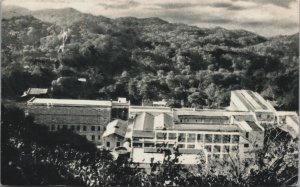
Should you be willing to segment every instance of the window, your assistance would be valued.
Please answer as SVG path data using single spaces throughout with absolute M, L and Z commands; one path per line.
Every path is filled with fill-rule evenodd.
M 225 153 L 229 153 L 230 149 L 231 148 L 227 145 L 226 145 L 224 147 L 223 145 L 223 149 L 222 152 Z
M 232 138 L 232 143 L 239 143 L 239 135 L 233 135 Z
M 110 142 L 106 142 L 106 147 L 110 147 Z
M 102 130 L 101 129 L 100 125 L 99 127 L 98 125 L 98 131 Z
M 86 131 L 87 129 L 87 127 L 85 126 L 83 126 L 83 131 Z
M 154 143 L 144 143 L 144 147 L 154 147 Z
M 233 152 L 237 152 L 238 150 L 238 146 L 232 146 L 231 149 Z
M 179 133 L 178 140 L 178 142 L 185 142 L 186 140 L 186 134 L 184 133 Z
M 95 131 L 95 126 L 91 126 L 91 131 Z
M 143 147 L 143 144 L 141 143 L 133 143 L 133 147 L 135 147 L 139 148 Z
M 226 161 L 230 160 L 230 158 L 228 154 L 224 154 L 223 156 L 223 160 L 227 160 Z
M 212 135 L 210 134 L 206 134 L 205 137 L 205 143 L 212 143 Z
M 60 125 L 57 125 L 57 130 L 60 130 Z
M 249 132 L 246 132 L 246 137 L 248 140 L 249 136 Z
M 156 143 L 156 147 L 163 147 L 163 144 L 161 143 Z
M 174 146 L 174 144 L 168 144 L 169 149 L 170 148 L 173 148 Z
M 230 135 L 223 135 L 223 143 L 230 143 Z
M 215 154 L 212 156 L 216 159 L 220 159 L 220 155 L 219 154 Z
M 185 148 L 185 144 L 178 144 L 177 147 L 180 148 Z
M 67 129 L 67 125 L 63 125 L 63 129 Z
M 166 135 L 166 134 L 161 132 L 157 132 L 156 134 L 156 138 L 159 139 L 165 139 Z
M 51 130 L 54 131 L 55 129 L 55 125 L 51 125 Z
M 209 162 L 210 161 L 212 156 L 210 153 L 208 156 L 207 154 L 207 158 Z
M 220 153 L 221 149 L 219 145 L 215 145 L 213 151 L 215 153 Z
M 120 146 L 120 142 L 117 142 L 116 145 L 118 148 Z
M 176 138 L 176 133 L 168 133 L 168 139 L 171 140 L 175 140 Z
M 95 136 L 93 135 L 92 134 L 91 138 L 94 142 L 95 139 Z
M 192 144 L 188 145 L 187 144 L 187 148 L 195 148 L 195 145 L 190 145 Z
M 245 149 L 246 148 L 249 148 L 249 144 L 244 144 Z
M 98 140 L 102 139 L 101 138 L 101 136 L 98 136 Z
M 71 125 L 70 128 L 73 132 L 75 130 L 75 126 L 73 125 Z
M 188 134 L 187 141 L 188 142 L 195 142 L 195 134 Z
M 80 131 L 80 126 L 79 124 L 76 128 L 77 131 Z
M 221 140 L 222 136 L 220 135 L 214 135 L 214 143 L 221 143 Z
M 205 148 L 207 151 L 207 152 L 211 152 L 211 145 L 206 145 Z
M 203 134 L 197 134 L 197 142 L 202 143 L 203 143 Z

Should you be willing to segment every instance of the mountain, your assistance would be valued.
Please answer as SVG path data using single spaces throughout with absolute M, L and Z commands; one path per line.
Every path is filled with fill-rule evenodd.
M 204 96 L 213 103 L 209 107 L 224 106 L 228 104 L 230 89 L 249 89 L 262 93 L 266 98 L 279 100 L 282 108 L 298 110 L 298 106 L 294 101 L 298 99 L 298 44 L 299 38 L 298 34 L 268 38 L 259 35 L 245 30 L 230 30 L 219 27 L 211 28 L 201 28 L 184 24 L 170 23 L 159 18 L 142 18 L 127 17 L 114 19 L 82 13 L 72 8 L 30 11 L 13 7 L 4 9 L 2 24 L 2 81 L 3 97 L 16 97 L 29 87 L 52 87 L 55 92 L 56 97 L 62 97 L 100 99 L 108 99 L 120 96 L 129 97 L 132 102 L 137 104 L 146 99 L 155 100 L 166 99 L 170 101 L 170 105 L 180 105 L 182 99 L 187 107 L 199 105 L 195 95 Z M 70 85 L 57 85 L 51 81 L 61 76 L 82 77 L 87 78 L 88 83 L 81 93 L 74 91 Z
M 2 18 L 7 19 L 14 17 L 29 15 L 30 13 L 30 11 L 28 9 L 19 7 L 17 6 L 11 6 L 13 5 L 7 6 L 3 5 L 2 8 Z

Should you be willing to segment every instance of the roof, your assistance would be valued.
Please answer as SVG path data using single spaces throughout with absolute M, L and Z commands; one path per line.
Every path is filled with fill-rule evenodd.
M 171 108 L 169 107 L 161 107 L 145 106 L 131 106 L 129 107 L 130 113 L 137 113 L 146 112 L 150 113 L 151 112 L 152 114 L 157 113 L 162 113 L 164 112 L 171 113 Z
M 268 110 L 273 110 L 270 105 L 267 104 L 267 101 L 256 92 L 255 92 L 248 90 L 236 90 L 231 92 L 233 93 L 231 94 L 235 94 L 243 105 L 249 110 L 252 111 L 263 110 L 261 111 Z
M 111 101 L 90 100 L 86 100 L 68 99 L 55 99 L 39 98 L 35 98 L 28 101 L 29 106 L 30 105 L 48 105 L 46 106 L 53 105 L 65 105 L 80 106 L 84 106 L 88 105 L 89 106 L 112 106 Z
M 290 134 L 293 138 L 297 138 L 299 133 L 299 131 L 294 129 L 293 127 L 287 124 L 282 124 L 284 125 L 278 125 L 279 128 L 284 131 Z
M 136 131 L 134 130 L 147 131 L 152 131 L 154 128 L 153 124 L 154 122 L 154 116 L 152 114 L 145 112 L 144 112 L 141 114 L 136 116 L 134 123 L 134 125 L 133 130 Z
M 163 129 L 164 127 L 171 128 L 172 128 L 173 124 L 173 118 L 169 114 L 163 113 L 156 116 L 153 115 L 147 112 L 144 112 L 136 116 L 133 123 L 133 131 L 132 136 L 137 137 L 154 137 L 154 129 L 156 128 Z
M 198 110 L 194 111 L 190 110 L 191 111 L 185 110 L 177 110 L 173 112 L 175 113 L 173 114 L 178 115 L 183 115 L 200 116 L 218 116 L 222 117 L 226 116 L 225 113 L 227 112 L 224 110 Z
M 228 120 L 229 122 L 229 115 L 225 113 L 225 111 L 216 110 L 218 111 L 209 110 L 205 110 L 191 111 L 187 111 L 185 110 L 179 111 L 178 110 L 173 112 L 175 121 L 179 121 L 181 117 L 182 118 L 187 118 L 204 119 L 221 120 Z
M 175 125 L 174 126 L 174 130 L 184 130 L 188 131 L 192 130 L 197 131 L 195 130 L 202 131 L 217 131 L 232 132 L 236 132 L 242 130 L 241 128 L 236 125 L 223 125 L 205 124 L 177 124 Z
M 173 120 L 172 116 L 166 113 L 162 113 L 162 114 L 155 116 L 154 121 L 154 127 L 157 128 L 172 128 L 173 124 Z
M 253 131 L 262 131 L 262 130 L 259 126 L 258 124 L 253 121 L 246 121 L 247 124 L 251 127 Z
M 162 105 L 164 106 L 168 103 L 165 101 L 153 101 L 153 105 Z
M 155 132 L 153 131 L 147 131 L 135 130 L 132 132 L 132 136 L 135 137 L 140 137 L 149 138 L 153 138 L 155 136 Z
M 105 132 L 103 133 L 102 137 L 104 137 L 114 134 L 118 135 L 122 137 L 126 137 L 125 136 L 127 129 L 127 127 L 128 125 L 126 121 L 121 120 L 117 119 L 118 120 L 115 120 L 109 123 L 106 128 Z
M 46 94 L 48 93 L 48 89 L 46 88 L 29 88 L 27 91 L 26 90 L 22 96 L 23 97 L 27 96 L 28 95 L 39 95 Z

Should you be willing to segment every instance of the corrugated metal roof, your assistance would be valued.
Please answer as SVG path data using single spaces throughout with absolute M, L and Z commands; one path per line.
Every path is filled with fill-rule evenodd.
M 267 104 L 266 105 L 267 101 L 257 93 L 249 90 L 234 90 L 236 91 L 232 91 L 246 107 L 247 109 L 251 111 L 262 110 L 271 110 L 271 109 Z

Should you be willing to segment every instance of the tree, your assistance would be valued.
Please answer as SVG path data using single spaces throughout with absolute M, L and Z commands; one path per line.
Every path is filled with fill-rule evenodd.
M 194 107 L 199 108 L 205 106 L 206 104 L 207 95 L 203 92 L 196 92 L 192 93 L 192 94 L 188 96 L 188 100 L 190 104 Z

